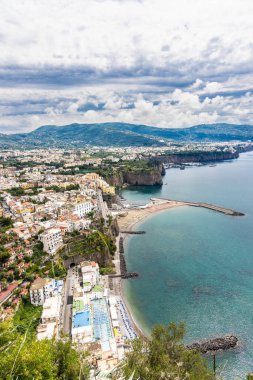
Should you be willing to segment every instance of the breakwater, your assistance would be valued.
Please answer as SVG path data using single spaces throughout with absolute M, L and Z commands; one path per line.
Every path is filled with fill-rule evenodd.
M 161 198 L 151 198 L 151 201 L 155 202 L 160 201 L 162 201 L 173 202 L 183 206 L 184 205 L 195 207 L 199 207 L 208 209 L 231 216 L 244 216 L 245 214 L 241 212 L 231 209 L 216 205 L 207 203 L 199 202 L 184 201 L 180 200 L 176 200 Z
M 235 348 L 238 342 L 238 338 L 235 336 L 231 335 L 229 336 L 221 337 L 206 341 L 200 342 L 195 342 L 190 345 L 186 347 L 191 350 L 196 350 L 202 353 L 214 352 L 219 351 L 227 350 L 233 348 Z
M 123 239 L 124 238 L 120 237 L 119 242 L 119 251 L 120 267 L 120 271 L 121 275 L 119 276 L 123 279 L 126 279 L 131 278 L 138 277 L 138 273 L 134 272 L 128 272 L 127 269 L 124 253 Z
M 120 232 L 125 234 L 140 235 L 147 233 L 144 231 L 137 231 L 125 230 L 121 230 Z

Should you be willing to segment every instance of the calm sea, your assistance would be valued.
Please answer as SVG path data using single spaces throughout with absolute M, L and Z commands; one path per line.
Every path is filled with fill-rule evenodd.
M 139 272 L 140 278 L 124 281 L 124 291 L 136 319 L 148 334 L 153 324 L 185 321 L 187 327 L 186 342 L 190 342 L 205 338 L 209 338 L 232 333 L 239 337 L 242 346 L 238 350 L 218 355 L 217 362 L 224 379 L 234 379 L 240 376 L 245 380 L 247 372 L 253 371 L 253 153 L 241 154 L 240 159 L 229 162 L 224 162 L 214 167 L 207 166 L 182 169 L 167 169 L 163 188 L 141 187 L 124 190 L 123 195 L 128 201 L 138 204 L 146 203 L 152 197 L 164 197 L 181 200 L 203 201 L 229 207 L 245 213 L 245 217 L 232 217 L 202 209 L 187 207 L 178 208 L 155 214 L 137 225 L 136 229 L 146 230 L 146 234 L 129 237 L 125 243 L 128 270 Z

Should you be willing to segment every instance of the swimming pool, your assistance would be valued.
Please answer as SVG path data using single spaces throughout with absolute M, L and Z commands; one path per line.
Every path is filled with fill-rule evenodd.
M 75 314 L 73 322 L 73 326 L 74 328 L 81 327 L 89 326 L 90 324 L 90 314 L 88 310 L 86 311 L 77 312 L 76 314 Z

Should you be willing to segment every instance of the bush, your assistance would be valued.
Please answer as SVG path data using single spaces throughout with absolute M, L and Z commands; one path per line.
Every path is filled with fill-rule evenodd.
M 148 341 L 141 337 L 129 342 L 130 348 L 126 355 L 126 360 L 122 366 L 121 371 L 127 380 L 134 372 L 133 380 L 139 379 L 144 380 L 177 379 L 180 380 L 186 379 L 193 380 L 213 380 L 213 375 L 207 367 L 207 363 L 200 354 L 194 351 L 187 350 L 183 344 L 183 338 L 185 333 L 185 329 L 183 323 L 178 326 L 174 323 L 166 327 L 161 325 L 154 327 L 152 331 L 151 339 Z

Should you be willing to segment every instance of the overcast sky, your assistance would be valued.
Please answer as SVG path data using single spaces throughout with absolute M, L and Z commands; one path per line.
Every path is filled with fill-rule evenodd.
M 253 123 L 253 0 L 71 0 L 0 0 L 0 132 L 8 133 L 28 131 L 45 124 L 66 124 L 74 122 L 87 123 L 111 121 L 119 121 L 165 127 L 185 127 L 202 123 L 226 122 L 231 123 Z

